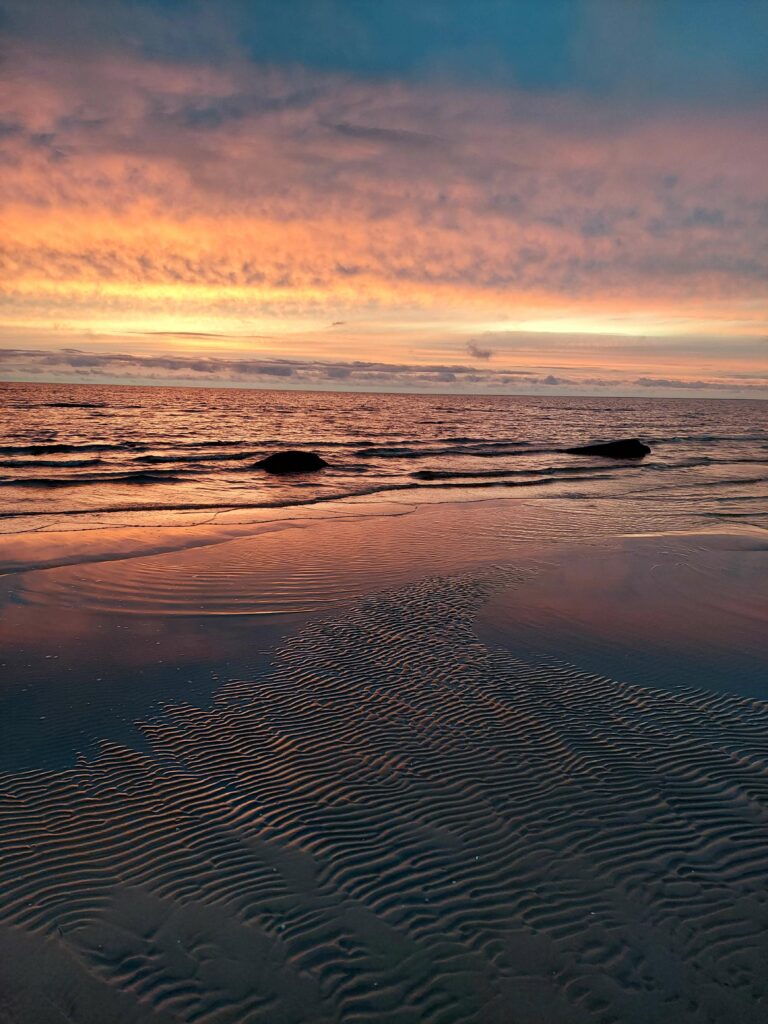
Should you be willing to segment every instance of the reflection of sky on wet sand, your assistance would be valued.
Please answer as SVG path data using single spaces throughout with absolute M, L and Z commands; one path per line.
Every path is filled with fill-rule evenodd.
M 492 606 L 484 621 L 512 644 L 577 661 L 581 656 L 600 670 L 628 679 L 628 667 L 646 666 L 637 681 L 677 685 L 697 656 L 699 625 L 709 637 L 728 626 L 721 647 L 707 655 L 706 666 L 717 686 L 734 690 L 751 685 L 760 630 L 759 571 L 765 556 L 750 540 L 688 538 L 629 541 L 615 554 L 613 537 L 630 518 L 623 503 L 580 505 L 578 516 L 565 517 L 559 501 L 490 501 L 387 509 L 389 514 L 338 521 L 304 523 L 228 540 L 217 543 L 209 530 L 156 538 L 159 553 L 147 554 L 146 539 L 130 531 L 97 531 L 62 548 L 62 556 L 87 560 L 28 572 L 9 573 L 0 583 L 0 723 L 0 769 L 63 766 L 103 738 L 135 746 L 142 741 L 134 722 L 153 716 L 164 703 L 208 704 L 220 683 L 235 678 L 255 679 L 280 638 L 297 630 L 310 614 L 336 613 L 364 595 L 429 575 L 451 575 L 477 563 L 507 563 L 544 571 L 517 593 Z M 54 557 L 48 539 L 41 537 L 39 552 L 30 542 L 23 552 L 33 566 Z M 706 604 L 709 573 L 717 574 L 722 604 Z M 704 684 L 703 670 L 698 669 L 693 685 Z M 164 544 L 191 545 L 162 551 Z M 556 561 L 560 576 L 546 566 Z
M 588 548 L 556 556 L 525 588 L 498 595 L 484 610 L 478 626 L 482 638 L 500 643 L 525 657 L 559 659 L 620 680 L 652 686 L 705 688 L 768 699 L 768 546 L 761 539 L 717 536 L 677 537 L 626 538 L 617 549 Z
M 55 767 L 71 763 L 76 753 L 93 753 L 96 743 L 104 738 L 137 746 L 144 745 L 134 722 L 157 710 L 161 702 L 191 702 L 205 706 L 223 679 L 257 671 L 260 660 L 291 622 L 291 617 L 247 622 L 232 616 L 208 620 L 203 630 L 197 618 L 102 614 L 89 609 L 53 607 L 40 614 L 40 609 L 10 602 L 0 617 L 0 659 L 4 681 L 0 690 L 0 771 L 32 767 Z
M 525 543 L 543 515 L 522 503 L 491 503 L 469 509 L 459 504 L 427 509 L 412 517 L 409 506 L 375 506 L 381 514 L 372 518 L 359 508 L 357 520 L 253 525 L 253 535 L 226 541 L 228 527 L 164 531 L 106 530 L 32 536 L 22 545 L 8 545 L 8 566 L 34 565 L 54 565 L 28 572 L 11 572 L 0 582 L 0 660 L 3 682 L 0 692 L 0 769 L 63 766 L 104 738 L 136 746 L 142 739 L 133 722 L 152 716 L 163 702 L 207 705 L 220 682 L 233 678 L 257 678 L 265 654 L 311 614 L 331 611 L 367 593 L 423 574 L 448 571 L 498 555 L 512 543 L 508 530 Z M 465 528 L 469 514 L 477 527 L 469 538 Z

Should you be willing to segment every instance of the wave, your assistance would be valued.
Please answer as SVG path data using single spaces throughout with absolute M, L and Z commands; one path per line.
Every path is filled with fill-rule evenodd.
M 495 439 L 483 437 L 460 435 L 437 439 L 441 442 L 449 444 L 471 444 L 488 448 L 501 447 L 505 448 L 520 447 L 530 447 L 535 446 L 535 442 L 518 440 L 510 438 L 504 439 Z
M 0 460 L 0 467 L 5 468 L 32 468 L 36 469 L 41 467 L 52 468 L 75 468 L 92 466 L 104 462 L 100 457 L 94 457 L 92 458 L 61 460 L 35 459 L 34 460 L 14 459 L 4 459 Z
M 459 481 L 440 480 L 432 484 L 416 481 L 398 483 L 384 482 L 368 487 L 321 494 L 306 498 L 240 502 L 234 500 L 210 502 L 129 504 L 115 504 L 83 508 L 55 509 L 55 516 L 74 516 L 89 514 L 213 511 L 218 510 L 235 511 L 253 509 L 288 509 L 390 493 L 410 491 L 446 491 L 487 487 L 506 488 L 538 487 L 565 482 L 561 477 L 553 475 L 550 470 L 550 474 L 536 479 L 487 479 Z M 0 513 L 0 519 L 33 518 L 52 514 L 46 509 L 35 509 Z M 611 474 L 588 474 L 580 466 L 580 471 L 567 478 L 568 482 L 592 482 L 611 478 Z M 159 473 L 130 474 L 138 484 L 155 482 Z M 175 473 L 162 473 L 163 481 L 174 482 Z M 116 475 L 109 475 L 109 481 L 123 482 Z M 47 486 L 60 486 L 57 480 Z
M 148 448 L 156 450 L 137 457 L 136 461 L 152 462 L 175 461 L 210 461 L 256 457 L 265 449 L 309 444 L 323 448 L 354 450 L 357 457 L 367 459 L 415 459 L 450 456 L 488 458 L 513 457 L 522 455 L 565 454 L 565 449 L 556 445 L 541 445 L 531 441 L 496 440 L 457 435 L 438 439 L 423 443 L 408 441 L 401 444 L 380 445 L 369 439 L 348 441 L 308 439 L 259 439 L 256 443 L 242 439 L 157 442 L 149 438 L 142 440 L 75 442 L 39 442 L 0 445 L 0 455 L 12 456 L 21 455 L 37 456 L 57 454 L 75 454 L 87 452 L 147 452 Z M 745 435 L 697 435 L 649 439 L 654 444 L 737 442 L 758 443 L 768 441 L 768 434 Z M 710 456 L 690 456 L 698 465 L 708 461 L 766 461 L 762 457 L 718 460 Z M 204 452 L 209 448 L 233 450 L 216 455 Z M 199 451 L 199 455 L 185 453 Z
M 117 443 L 104 442 L 72 443 L 36 443 L 21 445 L 0 445 L 0 455 L 46 455 L 97 451 L 102 452 L 109 451 L 142 450 L 147 446 L 140 442 L 125 441 Z
M 768 457 L 728 457 L 720 458 L 709 456 L 692 456 L 675 462 L 668 463 L 644 462 L 645 468 L 661 471 L 675 470 L 711 466 L 750 465 L 768 465 Z
M 0 486 L 16 487 L 57 488 L 119 483 L 136 484 L 147 484 L 161 482 L 180 482 L 182 471 L 148 470 L 131 472 L 117 473 L 78 474 L 67 477 L 55 476 L 4 478 L 0 478 Z
M 246 450 L 235 452 L 188 454 L 181 452 L 161 454 L 148 454 L 135 457 L 134 461 L 150 463 L 185 462 L 211 462 L 237 460 L 243 460 L 251 458 L 257 458 L 262 452 Z
M 604 478 L 611 475 L 610 470 L 618 468 L 610 464 L 595 467 L 585 475 L 585 470 L 583 465 L 568 467 L 545 467 L 536 469 L 514 470 L 459 471 L 445 470 L 433 470 L 427 469 L 418 471 L 411 474 L 412 478 L 424 480 L 479 479 L 492 479 L 540 476 L 545 478 L 550 476 L 571 475 L 581 474 L 580 479 Z M 624 471 L 639 468 L 634 466 L 619 467 L 620 471 Z
M 193 448 L 224 447 L 226 446 L 233 447 L 254 443 L 241 439 L 228 440 L 221 439 L 219 440 L 205 440 L 185 442 L 165 442 L 168 447 L 180 448 L 184 449 Z M 162 444 L 157 444 L 156 447 L 162 447 Z
M 565 453 L 562 449 L 550 447 L 539 448 L 531 447 L 525 442 L 486 442 L 475 447 L 454 446 L 441 448 L 427 447 L 421 448 L 405 447 L 374 447 L 363 449 L 357 453 L 360 458 L 383 458 L 414 459 L 449 456 L 491 458 L 511 457 L 527 455 Z M 521 451 L 516 445 L 523 446 Z
M 404 483 L 373 487 L 366 489 L 323 494 L 308 498 L 292 500 L 279 499 L 272 501 L 228 501 L 179 503 L 117 504 L 79 508 L 56 509 L 55 516 L 75 516 L 97 514 L 124 513 L 212 511 L 219 510 L 235 511 L 254 509 L 285 509 L 371 496 L 380 493 L 414 489 L 424 486 L 416 483 Z M 13 519 L 44 516 L 51 514 L 47 509 L 0 512 L 0 519 Z
M 768 442 L 768 430 L 756 433 L 746 434 L 699 434 L 664 436 L 649 436 L 649 443 L 664 444 L 699 443 L 737 442 L 754 443 Z
M 692 482 L 685 485 L 688 490 L 709 490 L 717 488 L 736 488 L 747 485 L 764 484 L 768 483 L 768 477 L 764 476 L 740 477 Z M 734 500 L 730 498 L 721 498 L 720 501 Z M 736 500 L 739 500 L 739 496 L 736 496 Z
M 40 403 L 35 407 L 44 408 L 66 408 L 99 409 L 108 407 L 106 402 L 78 402 L 60 401 L 58 402 Z

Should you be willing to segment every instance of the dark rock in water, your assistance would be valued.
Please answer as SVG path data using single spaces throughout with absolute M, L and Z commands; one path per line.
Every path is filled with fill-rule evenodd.
M 641 459 L 651 452 L 651 448 L 635 438 L 601 443 L 597 443 L 565 449 L 568 454 L 594 455 L 619 459 Z
M 325 460 L 315 453 L 296 450 L 289 450 L 272 454 L 255 464 L 255 468 L 261 468 L 270 473 L 277 474 L 303 473 L 317 471 L 329 465 Z

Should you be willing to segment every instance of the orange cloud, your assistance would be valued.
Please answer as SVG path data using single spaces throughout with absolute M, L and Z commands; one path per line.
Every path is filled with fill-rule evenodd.
M 413 322 L 466 326 L 460 346 L 492 325 L 567 333 L 610 333 L 624 322 L 638 335 L 672 333 L 750 335 L 766 330 L 768 114 L 758 111 L 624 115 L 595 101 L 364 81 L 234 63 L 226 69 L 135 60 L 108 54 L 74 63 L 18 45 L 0 71 L 3 175 L 0 190 L 0 253 L 5 332 L 62 322 L 71 329 L 124 332 L 137 327 L 185 331 L 200 325 L 236 336 L 253 327 L 285 335 L 287 326 L 352 318 L 379 321 L 381 344 L 409 344 Z M 311 342 L 320 357 L 336 345 L 317 329 Z M 570 363 L 585 365 L 585 353 L 576 346 Z M 370 356 L 361 333 L 359 355 Z

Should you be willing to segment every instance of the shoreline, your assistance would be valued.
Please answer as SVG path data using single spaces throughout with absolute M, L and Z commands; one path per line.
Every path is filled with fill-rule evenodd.
M 500 495 L 496 484 L 449 486 L 437 485 L 422 487 L 420 493 L 407 501 L 354 494 L 332 499 L 320 499 L 276 506 L 218 506 L 214 515 L 199 522 L 178 522 L 197 510 L 184 507 L 167 507 L 176 517 L 171 522 L 153 521 L 137 523 L 113 522 L 113 513 L 76 512 L 93 525 L 67 528 L 67 521 L 14 532 L 0 533 L 0 574 L 31 571 L 87 561 L 167 553 L 175 550 L 220 543 L 269 531 L 304 527 L 318 522 L 345 521 L 393 515 L 409 515 L 429 507 L 506 502 L 527 506 L 540 501 L 566 503 L 572 515 L 579 515 L 579 503 L 589 506 L 594 502 L 609 504 L 630 500 L 635 496 L 634 492 L 583 493 L 576 496 L 570 493 L 540 495 L 537 484 L 527 484 L 528 492 L 518 495 Z M 766 527 L 756 522 L 734 523 L 726 520 L 761 517 L 751 512 L 704 512 L 675 516 L 681 525 L 660 532 L 729 532 L 733 529 L 766 532 Z M 137 543 L 147 539 L 152 532 L 159 533 L 166 543 Z M 664 502 L 663 492 L 659 492 L 656 506 L 651 508 L 651 515 L 657 515 Z M 252 514 L 244 521 L 228 521 L 228 517 L 237 516 L 246 509 Z M 105 536 L 122 540 L 117 549 L 104 541 Z M 44 554 L 67 548 L 67 555 Z M 28 553 L 26 558 L 16 555 L 20 547 Z M 713 526 L 711 518 L 722 518 L 722 523 Z M 649 529 L 635 532 L 646 535 L 655 531 Z M 147 510 L 137 510 L 137 515 L 148 515 Z

